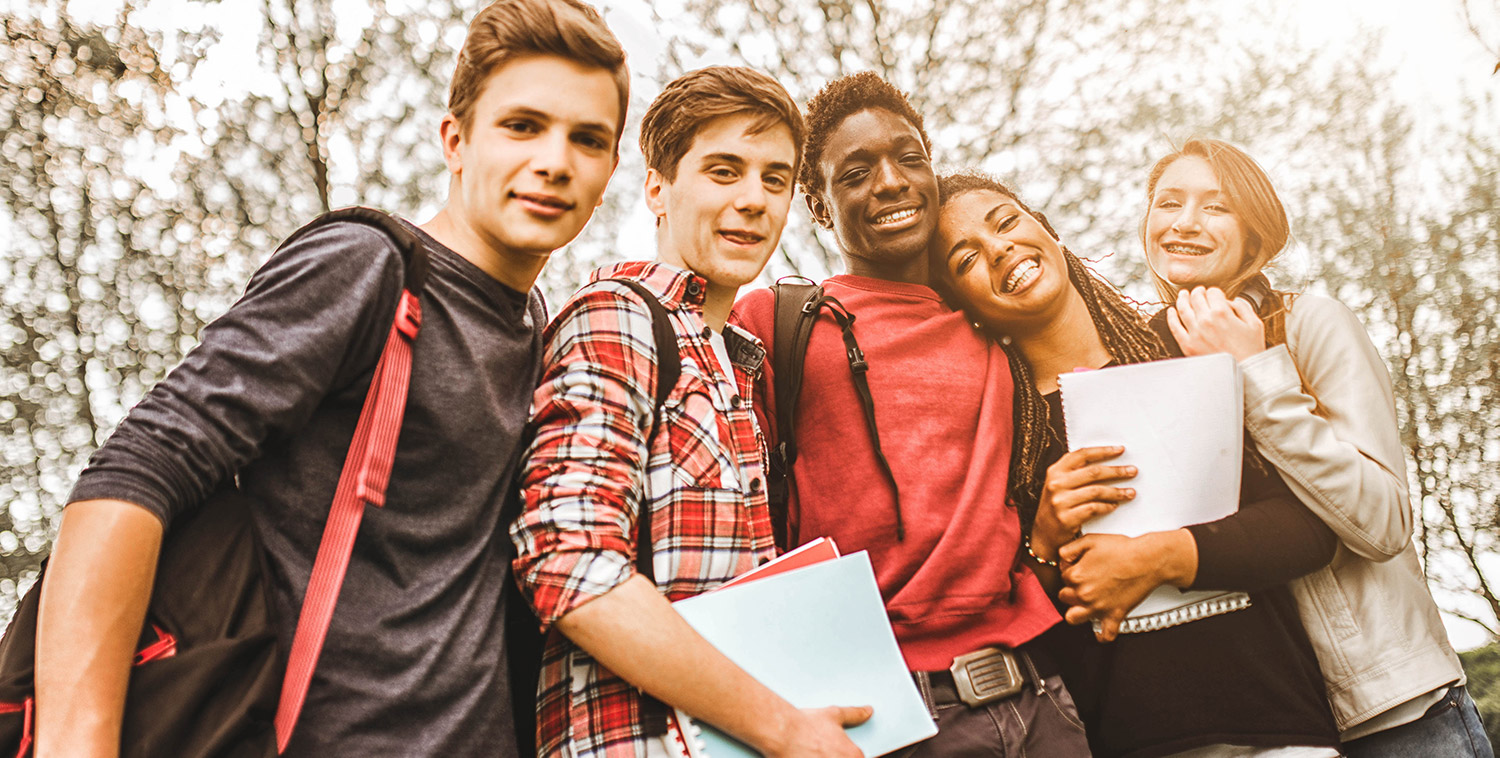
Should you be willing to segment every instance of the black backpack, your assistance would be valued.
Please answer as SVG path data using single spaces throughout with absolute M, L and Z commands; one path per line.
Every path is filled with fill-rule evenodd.
M 840 329 L 855 389 L 861 403 L 868 431 L 877 460 L 891 487 L 897 503 L 896 524 L 898 540 L 904 540 L 905 531 L 899 503 L 900 495 L 890 464 L 882 450 L 876 421 L 874 402 L 867 379 L 868 363 L 856 340 L 853 328 L 855 317 L 840 301 L 824 292 L 823 288 L 802 277 L 784 277 L 771 287 L 774 294 L 772 367 L 774 374 L 773 392 L 776 399 L 776 429 L 778 444 L 769 453 L 767 492 L 774 533 L 778 547 L 784 550 L 797 545 L 798 535 L 789 534 L 788 505 L 794 463 L 798 455 L 795 424 L 795 412 L 800 396 L 806 354 L 813 329 L 821 313 L 826 310 Z
M 274 615 L 265 580 L 264 556 L 251 519 L 252 502 L 230 480 L 199 506 L 176 518 L 164 536 L 148 610 L 128 684 L 120 753 L 127 758 L 185 757 L 246 758 L 278 754 L 274 723 L 285 677 Z M 39 577 L 20 603 L 0 644 L 0 754 L 23 756 L 31 750 L 36 625 L 43 578 Z M 347 208 L 321 216 L 289 237 L 283 246 L 312 230 L 339 221 L 369 224 L 394 240 L 406 263 L 404 289 L 384 357 L 401 362 L 391 343 L 405 341 L 406 364 L 420 318 L 419 306 L 412 305 L 424 286 L 427 268 L 426 248 L 418 237 L 395 218 L 371 208 Z M 382 383 L 378 370 L 366 406 L 373 421 L 399 421 L 405 398 L 405 383 Z M 389 456 L 364 468 L 366 483 L 380 477 L 376 497 L 382 497 L 390 466 Z M 375 432 L 368 448 L 377 459 L 386 442 L 394 450 L 394 434 Z M 290 722 L 294 725 L 301 698 L 295 695 Z

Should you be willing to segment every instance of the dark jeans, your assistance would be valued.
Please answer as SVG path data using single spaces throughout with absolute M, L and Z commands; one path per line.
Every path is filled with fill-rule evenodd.
M 1019 662 L 1028 681 L 1020 693 L 973 709 L 960 701 L 951 684 L 935 686 L 923 676 L 918 676 L 918 689 L 940 728 L 937 735 L 893 755 L 899 758 L 1022 758 L 1087 758 L 1090 754 L 1083 726 L 1071 697 L 1058 675 L 1040 676 L 1030 656 L 1018 650 Z
M 1494 758 L 1493 749 L 1485 733 L 1476 705 L 1463 686 L 1455 686 L 1418 720 L 1345 743 L 1342 748 L 1349 758 L 1423 758 L 1439 756 L 1446 758 Z

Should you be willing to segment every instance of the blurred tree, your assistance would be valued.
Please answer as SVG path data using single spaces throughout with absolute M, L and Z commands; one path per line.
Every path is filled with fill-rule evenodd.
M 1493 0 L 1487 3 L 1483 0 L 1461 0 L 1461 8 L 1464 21 L 1473 36 L 1481 45 L 1497 62 L 1491 74 L 1500 74 L 1500 3 Z
M 444 190 L 441 154 L 436 135 L 445 100 L 444 85 L 452 70 L 455 38 L 461 39 L 464 28 L 458 4 L 446 1 L 396 6 L 384 0 L 341 4 L 336 17 L 332 0 L 262 0 L 257 52 L 259 60 L 246 93 L 197 92 L 189 105 L 194 112 L 195 138 L 206 152 L 196 162 L 203 165 L 202 200 L 234 228 L 254 230 L 255 234 L 235 241 L 264 255 L 275 242 L 322 211 L 357 203 L 411 212 L 431 204 Z
M 1068 243 L 1139 298 L 1150 299 L 1137 235 L 1147 167 L 1175 139 L 1202 133 L 1244 145 L 1272 171 L 1302 243 L 1277 281 L 1291 288 L 1326 287 L 1358 309 L 1393 367 L 1428 564 L 1450 589 L 1445 605 L 1496 633 L 1498 605 L 1484 564 L 1497 534 L 1495 459 L 1500 453 L 1494 324 L 1500 280 L 1496 210 L 1499 145 L 1482 130 L 1496 116 L 1493 103 L 1474 103 L 1466 132 L 1414 133 L 1410 109 L 1396 97 L 1373 40 L 1309 52 L 1272 5 L 1254 31 L 1209 0 L 902 0 L 682 0 L 653 5 L 666 40 L 661 61 L 635 61 L 637 117 L 659 81 L 711 61 L 736 60 L 770 71 L 803 101 L 832 76 L 873 69 L 911 93 L 936 143 L 939 168 L 979 165 L 1017 184 L 1029 202 L 1048 213 Z M 133 402 L 171 367 L 282 237 L 323 209 L 361 202 L 421 217 L 439 204 L 447 186 L 436 137 L 455 51 L 473 9 L 450 0 L 338 0 L 280 0 L 259 0 L 259 27 L 223 31 L 257 39 L 247 91 L 226 92 L 197 73 L 215 53 L 215 29 L 145 33 L 129 5 L 107 26 L 74 21 L 61 0 L 0 0 L 13 5 L 0 54 L 0 234 L 10 240 L 0 271 L 0 605 L 42 556 L 72 475 Z M 621 166 L 594 222 L 544 273 L 541 286 L 552 301 L 571 292 L 602 258 L 650 255 L 648 238 L 617 244 L 643 172 L 634 142 L 636 117 L 626 134 Z M 842 267 L 833 248 L 795 212 L 772 275 L 799 271 L 817 279 Z
M 163 375 L 202 325 L 201 302 L 212 290 L 207 250 L 175 211 L 182 195 L 150 186 L 144 164 L 165 149 L 177 132 L 166 123 L 165 108 L 173 87 L 149 36 L 130 23 L 128 7 L 109 28 L 77 24 L 54 9 L 35 2 L 3 21 L 5 44 L 0 53 L 4 84 L 0 91 L 0 200 L 0 227 L 9 230 L 6 254 L 0 265 L 0 446 L 0 555 L 4 555 L 0 598 L 14 598 L 16 580 L 33 574 L 47 548 L 57 510 L 74 473 L 135 396 Z

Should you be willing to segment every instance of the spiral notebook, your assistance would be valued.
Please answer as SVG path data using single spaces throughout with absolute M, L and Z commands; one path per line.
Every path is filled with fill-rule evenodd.
M 874 707 L 872 719 L 845 731 L 867 757 L 883 755 L 935 735 L 936 727 L 908 671 L 888 619 L 867 554 L 861 551 L 678 601 L 673 607 L 705 638 L 748 673 L 799 708 L 839 705 Z M 678 710 L 668 730 L 685 755 L 694 758 L 748 758 L 759 754 L 708 724 L 696 723 Z
M 1136 498 L 1085 524 L 1082 532 L 1135 536 L 1218 520 L 1238 511 L 1243 447 L 1243 389 L 1236 361 L 1225 353 L 1069 373 L 1058 376 L 1069 451 L 1092 446 L 1123 445 L 1126 451 L 1110 464 L 1136 466 L 1139 472 L 1127 485 L 1136 490 Z M 1120 630 L 1125 633 L 1146 632 L 1249 607 L 1249 596 L 1240 592 L 1187 591 L 1163 585 L 1134 608 Z

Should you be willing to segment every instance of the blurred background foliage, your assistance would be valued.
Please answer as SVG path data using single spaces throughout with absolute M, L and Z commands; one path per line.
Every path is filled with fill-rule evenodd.
M 801 100 L 834 76 L 872 69 L 910 92 L 934 139 L 939 167 L 981 166 L 1009 181 L 1051 219 L 1069 245 L 1143 302 L 1150 299 L 1138 238 L 1146 169 L 1173 142 L 1194 134 L 1225 138 L 1246 147 L 1271 171 L 1291 215 L 1296 241 L 1273 277 L 1280 287 L 1329 292 L 1360 312 L 1392 370 L 1418 522 L 1417 538 L 1440 605 L 1492 641 L 1500 631 L 1500 508 L 1500 332 L 1500 144 L 1494 88 L 1414 90 L 1390 63 L 1378 31 L 1346 36 L 1336 45 L 1303 42 L 1284 1 L 1260 4 L 1252 23 L 1207 0 L 663 0 L 655 5 L 605 7 L 634 54 L 635 91 L 622 161 L 605 204 L 580 239 L 554 259 L 539 284 L 558 303 L 601 261 L 651 255 L 650 224 L 637 218 L 642 167 L 633 143 L 638 116 L 665 80 L 702 64 L 737 61 L 772 72 Z M 441 204 L 447 182 L 435 136 L 457 45 L 477 4 L 447 0 L 129 0 L 85 13 L 61 0 L 0 0 L 0 175 L 0 612 L 4 617 L 45 556 L 71 479 L 130 406 L 193 345 L 203 325 L 226 308 L 277 241 L 322 210 L 358 202 L 423 218 Z M 842 269 L 830 241 L 813 233 L 805 214 L 795 213 L 766 278 L 798 271 L 816 279 Z M 1420 12 L 1452 14 L 1493 60 L 1500 60 L 1500 5 L 1494 0 L 1451 0 Z M 1500 668 L 1494 649 L 1475 660 Z
M 1492 745 L 1500 745 L 1500 644 L 1491 644 L 1459 654 L 1469 678 L 1468 688 L 1478 707 L 1485 723 L 1485 730 Z

